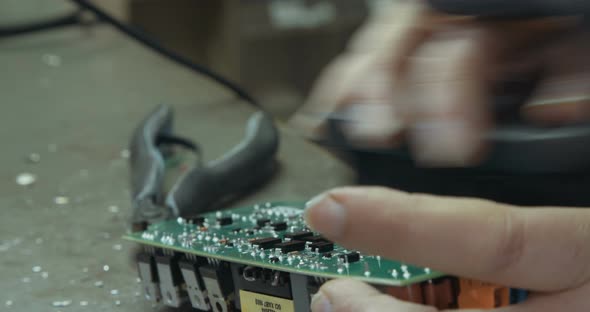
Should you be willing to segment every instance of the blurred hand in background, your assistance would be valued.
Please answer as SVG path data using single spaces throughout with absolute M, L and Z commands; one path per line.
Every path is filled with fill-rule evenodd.
M 579 21 L 572 17 L 561 17 L 513 21 L 497 21 L 477 19 L 473 17 L 449 15 L 434 11 L 421 1 L 399 1 L 371 18 L 352 39 L 346 51 L 325 69 L 307 101 L 291 120 L 291 125 L 300 130 L 308 137 L 321 138 L 326 135 L 326 118 L 335 113 L 345 120 L 344 131 L 349 140 L 362 147 L 393 147 L 406 139 L 418 164 L 429 166 L 463 166 L 477 163 L 485 154 L 489 147 L 485 145 L 484 134 L 494 128 L 494 117 L 490 108 L 492 88 L 498 81 L 542 68 L 544 77 L 529 100 L 520 110 L 528 122 L 555 125 L 590 119 L 590 36 L 583 34 L 572 34 L 571 30 L 578 26 Z

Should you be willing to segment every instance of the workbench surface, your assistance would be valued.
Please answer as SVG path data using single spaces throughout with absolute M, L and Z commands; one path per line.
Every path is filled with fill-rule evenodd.
M 166 311 L 165 307 L 153 307 L 142 298 L 132 258 L 134 246 L 119 239 L 125 231 L 130 207 L 126 146 L 132 130 L 144 115 L 160 103 L 167 103 L 175 107 L 177 132 L 189 136 L 202 144 L 206 161 L 219 156 L 241 140 L 246 120 L 253 110 L 216 84 L 147 50 L 105 26 L 88 29 L 72 28 L 0 40 L 0 101 L 2 109 L 0 116 L 2 150 L 0 172 L 0 311 Z M 239 205 L 271 200 L 305 200 L 324 189 L 353 182 L 353 175 L 350 169 L 329 155 L 284 130 L 280 154 L 281 171 L 271 183 L 254 195 L 239 201 Z M 30 183 L 32 178 L 25 173 L 36 175 L 36 181 L 27 187 L 16 182 L 18 175 L 22 184 Z

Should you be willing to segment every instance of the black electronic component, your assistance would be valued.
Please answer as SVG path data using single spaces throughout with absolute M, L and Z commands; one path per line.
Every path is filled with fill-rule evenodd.
M 142 253 L 137 255 L 138 267 L 139 274 L 141 281 L 145 294 L 145 298 L 155 303 L 159 302 L 161 298 L 161 294 L 159 286 L 159 282 L 156 264 L 154 259 L 152 255 L 146 253 Z
M 223 217 L 217 218 L 217 220 L 218 224 L 222 226 L 231 225 L 233 223 L 233 219 L 229 216 L 225 216 L 227 217 Z
M 289 273 L 240 264 L 232 263 L 231 266 L 231 270 L 234 283 L 235 293 L 239 293 L 240 290 L 248 291 L 269 296 L 287 299 L 292 299 L 291 285 Z M 237 295 L 235 302 L 236 309 L 241 309 L 240 297 Z
M 328 252 L 334 250 L 334 243 L 326 241 L 320 241 L 318 242 L 312 243 L 310 246 L 312 250 L 313 251 L 321 253 L 326 252 Z
M 202 225 L 204 223 L 205 219 L 205 218 L 201 216 L 197 216 L 195 217 L 191 217 L 186 219 L 191 223 L 197 225 Z
M 291 240 L 292 241 L 285 242 L 278 244 L 275 245 L 274 248 L 280 248 L 282 253 L 287 253 L 296 251 L 300 251 L 305 249 L 305 244 L 307 244 L 303 241 Z
M 326 252 L 322 254 L 322 257 L 325 258 L 330 258 L 332 257 L 332 253 L 330 252 Z
M 313 236 L 313 232 L 309 231 L 302 231 L 298 232 L 287 233 L 283 236 L 292 240 L 304 240 L 303 238 L 309 237 Z
M 277 244 L 281 243 L 281 238 L 267 237 L 266 238 L 262 238 L 253 240 L 251 242 L 252 245 L 256 245 L 260 248 L 265 249 L 270 249 L 274 247 Z
M 279 258 L 277 257 L 273 257 L 275 256 L 271 257 L 270 256 L 269 260 L 271 263 L 275 263 L 279 262 Z
M 318 236 L 305 237 L 301 239 L 305 241 L 315 243 L 313 242 L 327 241 L 323 236 L 317 235 Z
M 186 294 L 180 287 L 183 283 L 182 273 L 178 264 L 177 256 L 163 255 L 161 256 L 156 256 L 156 261 L 159 279 L 160 281 L 160 290 L 166 305 L 173 307 L 180 307 L 186 299 Z
M 340 256 L 340 258 L 344 259 L 345 261 L 346 262 L 351 263 L 358 262 L 360 259 L 360 254 L 357 252 L 351 252 Z
M 292 281 L 298 284 L 293 286 L 293 290 L 304 288 L 301 286 L 304 286 L 306 296 L 302 299 L 307 302 L 308 306 L 310 306 L 313 296 L 318 293 L 320 288 L 325 281 L 320 278 L 310 278 L 300 274 L 292 274 Z
M 261 276 L 262 269 L 260 268 L 249 266 L 245 266 L 241 271 L 242 278 L 247 281 L 254 281 L 260 278 Z
M 285 222 L 275 222 L 277 223 L 272 223 L 271 225 L 275 231 L 283 231 L 287 229 L 287 223 Z
M 228 299 L 233 291 L 233 288 L 231 274 L 228 263 L 222 262 L 218 267 L 208 266 L 203 266 L 199 267 L 199 271 L 203 279 L 204 284 L 207 291 L 208 297 L 213 311 L 218 312 L 226 312 L 230 311 L 230 306 Z
M 271 222 L 271 220 L 266 218 L 262 218 L 264 219 L 258 219 L 256 224 L 260 227 L 262 227 Z

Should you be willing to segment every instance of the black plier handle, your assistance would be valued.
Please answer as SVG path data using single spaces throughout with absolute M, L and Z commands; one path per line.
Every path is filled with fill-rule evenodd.
M 240 195 L 269 178 L 276 167 L 275 157 L 279 146 L 279 134 L 271 117 L 264 113 L 258 112 L 251 116 L 247 124 L 245 137 L 238 145 L 221 157 L 202 166 L 197 166 L 181 176 L 169 192 L 165 193 L 163 184 L 166 167 L 162 149 L 159 142 L 180 144 L 192 149 L 197 149 L 196 145 L 185 139 L 177 137 L 173 134 L 173 112 L 169 106 L 161 105 L 142 121 L 133 134 L 130 146 L 131 187 L 133 200 L 133 212 L 131 217 L 132 229 L 137 230 L 144 229 L 148 224 L 162 220 L 178 217 L 187 217 L 208 211 L 222 200 Z

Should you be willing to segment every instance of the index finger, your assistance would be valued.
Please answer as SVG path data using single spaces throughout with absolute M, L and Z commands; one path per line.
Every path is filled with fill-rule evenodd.
M 311 201 L 306 212 L 306 220 L 313 229 L 344 246 L 417 265 L 430 267 L 449 274 L 478 279 L 509 286 L 541 291 L 557 291 L 574 288 L 590 279 L 590 246 L 587 242 L 590 237 L 590 212 L 584 209 L 562 208 L 520 208 L 484 200 L 451 198 L 412 194 L 381 188 L 343 188 L 327 192 Z

